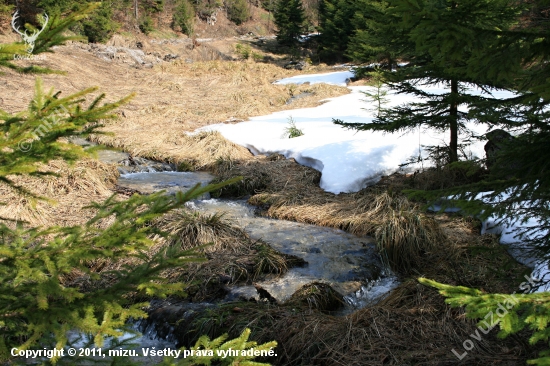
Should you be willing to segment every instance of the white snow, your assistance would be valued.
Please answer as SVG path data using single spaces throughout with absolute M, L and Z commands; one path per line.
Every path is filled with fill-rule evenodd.
M 534 217 L 528 218 L 524 215 L 519 213 L 514 216 L 504 218 L 493 215 L 482 221 L 481 234 L 493 234 L 500 235 L 500 243 L 508 246 L 509 253 L 519 262 L 533 269 L 531 276 L 536 282 L 541 281 L 541 286 L 536 289 L 536 292 L 541 292 L 550 291 L 550 275 L 549 262 L 541 258 L 537 258 L 532 251 L 532 247 L 527 246 L 526 241 L 542 237 L 548 234 L 547 230 L 540 230 L 541 223 L 539 219 Z M 508 199 L 511 193 L 507 192 L 491 198 L 492 192 L 485 192 L 477 195 L 474 199 L 482 201 L 488 204 L 496 203 Z M 520 208 L 527 208 L 531 204 L 528 202 L 522 202 L 518 205 L 514 206 L 520 212 Z M 445 212 L 456 212 L 461 210 L 459 208 L 450 206 L 444 209 Z M 429 208 L 433 211 L 440 211 L 443 206 L 435 205 Z M 524 239 L 520 238 L 519 234 L 527 230 L 528 229 Z M 451 196 L 446 199 L 451 200 L 455 197 Z
M 293 158 L 299 163 L 319 170 L 322 174 L 320 185 L 324 190 L 337 194 L 344 192 L 354 192 L 376 182 L 383 176 L 398 171 L 401 165 L 411 158 L 426 157 L 425 146 L 436 145 L 444 145 L 448 140 L 447 132 L 439 132 L 429 128 L 425 128 L 399 134 L 387 134 L 376 131 L 361 131 L 347 130 L 332 123 L 333 117 L 348 122 L 370 123 L 377 113 L 374 103 L 363 92 L 375 92 L 375 87 L 349 87 L 351 94 L 329 99 L 318 107 L 277 112 L 270 115 L 252 118 L 248 121 L 236 124 L 220 124 L 207 126 L 201 130 L 218 130 L 228 139 L 249 149 L 255 154 L 281 153 L 288 158 Z M 538 219 L 530 219 L 523 222 L 522 217 L 517 217 L 513 220 L 505 220 L 495 217 L 491 217 L 483 223 L 482 232 L 501 234 L 501 243 L 513 245 L 510 253 L 519 261 L 534 268 L 533 276 L 543 278 L 550 274 L 547 261 L 529 256 L 517 237 L 517 231 L 529 227 L 537 227 Z M 347 79 L 354 75 L 349 71 L 322 74 L 303 75 L 277 81 L 280 84 L 311 82 L 316 83 L 323 82 L 336 85 L 345 85 Z M 412 95 L 399 95 L 389 92 L 387 97 L 390 101 L 383 107 L 387 108 L 416 101 Z M 291 119 L 302 132 L 303 136 L 290 139 L 284 135 Z M 467 155 L 480 157 L 484 156 L 483 141 L 470 145 Z M 471 123 L 466 126 L 478 136 L 487 132 L 484 126 Z M 438 94 L 445 93 L 448 89 L 443 85 L 423 88 L 431 93 Z M 492 92 L 494 97 L 503 98 L 513 96 L 509 91 Z M 481 94 L 480 90 L 468 89 L 470 94 Z M 407 169 L 417 169 L 419 164 L 410 164 Z M 546 291 L 550 288 L 542 287 L 537 291 Z M 545 235 L 541 231 L 532 235 Z
M 332 123 L 333 117 L 348 122 L 369 123 L 376 115 L 375 105 L 362 93 L 366 91 L 375 92 L 375 87 L 350 87 L 351 94 L 329 99 L 318 107 L 277 112 L 270 115 L 252 118 L 248 121 L 236 124 L 220 124 L 207 126 L 201 130 L 218 130 L 228 139 L 249 149 L 255 154 L 281 153 L 288 158 L 293 158 L 299 163 L 319 170 L 322 174 L 320 185 L 324 190 L 337 194 L 344 192 L 354 192 L 378 181 L 380 177 L 397 171 L 409 158 L 426 157 L 425 146 L 436 145 L 443 145 L 448 142 L 448 132 L 439 132 L 429 128 L 425 128 L 399 134 L 386 134 L 375 131 L 361 131 L 347 130 Z M 527 220 L 503 221 L 494 216 L 483 222 L 483 232 L 501 233 L 501 243 L 506 244 L 518 244 L 515 230 L 539 224 L 536 219 Z M 276 84 L 301 83 L 325 83 L 337 85 L 346 85 L 346 80 L 354 75 L 349 71 L 321 74 L 303 75 L 277 81 Z M 518 247 L 511 252 L 519 261 L 535 268 L 533 274 L 540 279 L 549 274 L 548 262 L 523 255 L 525 251 Z M 417 101 L 412 95 L 399 95 L 389 92 L 387 97 L 390 101 L 385 108 Z M 283 136 L 291 118 L 299 128 L 305 135 L 290 139 Z M 478 142 L 471 145 L 467 153 L 471 156 L 483 157 L 483 142 Z M 471 124 L 466 126 L 478 136 L 487 132 L 486 126 Z M 442 85 L 423 88 L 434 94 L 444 93 L 449 90 Z M 513 96 L 509 91 L 493 92 L 493 96 L 501 98 Z M 469 89 L 468 93 L 480 95 L 482 91 Z M 417 169 L 418 165 L 408 165 L 408 169 Z M 538 291 L 548 291 L 546 287 Z
M 288 158 L 293 158 L 299 163 L 319 170 L 322 174 L 320 185 L 324 190 L 337 194 L 344 192 L 355 192 L 370 184 L 374 184 L 384 175 L 392 174 L 400 169 L 399 165 L 407 162 L 409 158 L 418 158 L 419 153 L 426 157 L 424 146 L 445 144 L 448 140 L 448 132 L 438 132 L 431 129 L 422 129 L 400 134 L 391 134 L 375 131 L 362 131 L 348 130 L 332 123 L 333 117 L 348 122 L 370 123 L 376 115 L 375 103 L 366 100 L 365 91 L 374 92 L 374 87 L 355 86 L 350 88 L 351 94 L 329 99 L 318 107 L 284 111 L 265 116 L 251 118 L 250 121 L 234 124 L 220 124 L 208 126 L 200 130 L 217 130 L 226 138 L 249 149 L 255 154 L 281 153 Z M 311 82 L 324 82 L 345 86 L 345 80 L 354 74 L 348 71 L 324 74 L 303 75 L 277 81 L 281 84 Z M 305 135 L 291 139 L 283 137 L 285 129 L 288 125 L 291 118 L 299 128 Z M 411 95 L 397 95 L 389 93 L 388 97 L 391 101 L 383 107 L 391 107 L 413 101 Z M 480 157 L 484 154 L 483 143 L 480 142 L 471 146 L 468 153 Z M 480 135 L 486 132 L 483 126 L 471 124 L 470 128 Z M 424 88 L 434 93 L 443 93 L 447 90 L 442 87 Z M 410 165 L 408 170 L 416 169 L 419 165 Z
M 539 219 L 534 217 L 528 218 L 521 214 L 519 214 L 514 217 L 502 218 L 493 215 L 481 223 L 482 227 L 481 234 L 490 233 L 500 235 L 500 243 L 509 246 L 509 251 L 512 256 L 521 263 L 529 267 L 533 268 L 532 277 L 543 281 L 544 285 L 538 288 L 536 292 L 550 291 L 550 275 L 549 262 L 544 259 L 536 257 L 529 249 L 531 249 L 524 242 L 542 237 L 548 234 L 547 230 L 538 230 L 541 224 Z M 504 193 L 497 197 L 494 201 L 508 198 L 508 194 Z M 528 229 L 525 239 L 520 238 L 518 234 Z M 475 198 L 483 199 L 487 204 L 492 202 L 484 199 L 482 194 Z M 522 207 L 530 206 L 530 202 L 521 202 Z
M 311 84 L 324 83 L 333 85 L 346 86 L 347 84 L 345 80 L 350 79 L 354 76 L 353 72 L 349 71 L 342 71 L 340 72 L 334 72 L 330 73 L 318 74 L 300 75 L 276 81 L 274 84 L 302 84 L 308 82 Z

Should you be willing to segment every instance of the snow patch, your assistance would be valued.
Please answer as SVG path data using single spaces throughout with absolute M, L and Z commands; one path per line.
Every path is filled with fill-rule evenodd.
M 264 154 L 279 153 L 288 158 L 293 158 L 299 163 L 313 168 L 322 172 L 321 187 L 331 193 L 354 192 L 376 182 L 383 176 L 399 171 L 406 171 L 399 167 L 411 158 L 426 157 L 427 153 L 424 146 L 442 145 L 448 140 L 447 131 L 440 132 L 430 129 L 418 129 L 405 133 L 390 134 L 378 131 L 362 131 L 348 130 L 332 123 L 333 117 L 347 122 L 370 123 L 374 119 L 376 111 L 375 104 L 364 95 L 364 91 L 375 92 L 375 87 L 355 86 L 349 88 L 352 93 L 338 97 L 327 99 L 324 104 L 316 107 L 276 112 L 269 115 L 251 118 L 245 122 L 234 124 L 220 124 L 203 127 L 202 131 L 218 130 L 225 138 L 249 149 L 254 154 Z M 278 83 L 300 82 L 341 82 L 353 74 L 348 71 L 318 75 L 304 75 L 282 80 Z M 393 107 L 415 100 L 409 95 L 396 94 L 391 92 L 387 95 L 390 101 L 385 107 Z M 297 126 L 305 135 L 295 138 L 282 138 L 291 117 Z M 484 153 L 482 141 L 471 145 L 468 151 L 470 155 L 481 157 Z M 486 133 L 484 126 L 471 123 L 468 127 L 478 134 Z M 434 93 L 446 92 L 443 86 L 424 88 Z M 414 164 L 407 167 L 407 171 L 419 168 L 419 164 Z
M 276 81 L 274 84 L 302 84 L 308 82 L 311 84 L 324 83 L 333 85 L 346 86 L 347 84 L 346 80 L 348 80 L 354 77 L 354 73 L 350 71 L 341 71 L 339 72 L 334 72 L 330 73 L 318 74 L 300 75 Z

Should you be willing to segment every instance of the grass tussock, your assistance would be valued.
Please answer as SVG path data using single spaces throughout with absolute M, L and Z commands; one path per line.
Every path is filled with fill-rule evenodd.
M 85 159 L 77 162 L 72 166 L 62 161 L 53 161 L 42 167 L 41 172 L 51 174 L 42 177 L 22 176 L 8 177 L 21 187 L 35 195 L 45 199 L 38 199 L 22 195 L 5 185 L 0 185 L 0 195 L 4 204 L 0 206 L 0 217 L 11 220 L 28 223 L 33 226 L 70 225 L 80 225 L 93 216 L 93 212 L 82 209 L 93 201 L 101 201 L 112 195 L 118 174 L 117 170 L 113 166 L 101 163 L 92 159 Z
M 298 165 L 293 159 L 286 159 L 283 155 L 275 154 L 268 157 L 262 156 L 256 156 L 245 161 L 237 161 L 223 160 L 219 161 L 214 170 L 214 174 L 218 175 L 218 181 L 222 181 L 239 174 L 245 178 L 242 181 L 225 187 L 215 194 L 219 196 L 231 196 L 236 197 L 259 194 L 261 192 L 277 192 L 285 190 L 290 194 L 298 194 L 297 198 L 301 197 L 300 190 L 309 188 L 312 186 L 318 186 L 320 175 L 318 171 Z M 259 206 L 267 204 L 271 205 L 271 200 L 262 201 L 261 197 L 259 196 L 250 202 Z
M 259 157 L 243 162 L 218 164 L 216 171 L 219 181 L 240 175 L 245 177 L 242 181 L 224 188 L 216 194 L 224 196 L 239 196 L 252 195 L 248 202 L 264 209 L 263 214 L 271 217 L 342 229 L 357 235 L 372 235 L 376 237 L 380 249 L 385 253 L 389 263 L 393 269 L 399 272 L 407 273 L 418 264 L 421 258 L 438 246 L 448 245 L 445 234 L 440 230 L 436 222 L 420 212 L 419 207 L 398 192 L 381 186 L 370 187 L 355 193 L 335 195 L 324 191 L 319 187 L 320 173 L 312 169 L 298 165 L 291 159 L 287 160 L 282 155 L 274 155 L 270 157 Z
M 225 218 L 223 213 L 205 214 L 182 209 L 171 213 L 162 218 L 158 224 L 158 227 L 169 234 L 166 244 L 170 246 L 177 246 L 183 250 L 200 248 L 199 250 L 204 253 L 208 253 L 226 251 L 238 253 L 246 250 L 248 242 L 248 235 L 241 229 L 233 225 L 229 220 Z
M 305 263 L 299 258 L 277 252 L 265 242 L 252 240 L 245 231 L 236 226 L 222 214 L 208 214 L 181 209 L 165 215 L 154 224 L 164 235 L 151 238 L 155 243 L 141 260 L 135 257 L 115 262 L 105 260 L 88 263 L 91 272 L 100 274 L 100 280 L 92 281 L 90 276 L 80 273 L 73 273 L 65 278 L 66 285 L 77 285 L 83 288 L 102 286 L 110 281 L 110 272 L 125 267 L 131 267 L 159 252 L 170 248 L 185 251 L 193 251 L 203 256 L 201 262 L 191 261 L 187 266 L 164 271 L 161 276 L 172 282 L 182 282 L 186 284 L 185 291 L 194 302 L 218 300 L 227 294 L 226 285 L 239 282 L 251 284 L 254 280 L 263 278 L 268 274 L 282 275 L 291 267 Z
M 470 161 L 461 161 L 443 166 L 432 167 L 425 169 L 421 172 L 417 172 L 411 176 L 407 183 L 411 188 L 430 191 L 431 190 L 446 189 L 458 186 L 479 182 L 487 172 L 478 162 Z
M 378 249 L 384 259 L 386 259 L 391 268 L 397 269 L 402 272 L 407 273 L 421 261 L 421 257 L 426 255 L 438 247 L 444 245 L 446 237 L 436 221 L 419 213 L 411 212 L 398 212 L 394 211 L 375 229 L 375 237 Z
M 255 271 L 254 276 L 259 277 L 263 273 L 270 273 L 281 274 L 287 271 L 290 266 L 288 264 L 287 257 L 278 252 L 268 245 L 264 244 L 260 244 L 256 246 L 257 256 L 255 260 Z

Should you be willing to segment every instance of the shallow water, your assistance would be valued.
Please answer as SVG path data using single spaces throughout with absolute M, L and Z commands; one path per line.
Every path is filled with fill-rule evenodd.
M 145 350 L 177 350 L 176 344 L 173 340 L 160 339 L 155 333 L 139 332 L 139 323 L 130 324 L 130 331 L 123 331 L 123 335 L 117 338 L 111 337 L 105 337 L 103 345 L 99 347 L 94 344 L 94 338 L 92 335 L 81 333 L 77 331 L 71 331 L 67 333 L 68 343 L 64 348 L 63 355 L 58 361 L 58 365 L 78 365 L 83 366 L 119 364 L 120 360 L 114 363 L 114 356 L 120 355 L 124 362 L 131 361 L 139 365 L 155 365 L 163 362 L 163 357 L 149 354 Z M 49 359 L 45 357 L 27 358 L 19 358 L 17 365 L 50 365 Z M 54 348 L 53 344 L 49 347 L 45 347 L 42 349 L 50 350 Z M 73 356 L 69 355 L 72 350 L 76 352 Z
M 128 153 L 123 152 L 115 150 L 109 150 L 105 149 L 107 150 L 101 150 L 97 151 L 97 155 L 98 159 L 99 160 L 103 162 L 112 164 L 116 164 L 123 160 L 128 159 L 129 155 Z
M 178 191 L 186 191 L 198 184 L 205 185 L 214 179 L 214 176 L 206 172 L 178 172 L 165 171 L 161 172 L 144 172 L 121 174 L 117 184 L 122 187 L 136 190 L 142 193 L 147 194 L 163 190 L 170 194 L 173 194 Z
M 188 207 L 205 212 L 223 212 L 246 231 L 254 239 L 262 239 L 280 252 L 297 256 L 307 261 L 308 266 L 292 268 L 282 276 L 274 276 L 256 283 L 266 290 L 280 302 L 286 301 L 302 286 L 315 281 L 327 283 L 344 297 L 346 306 L 334 315 L 346 315 L 357 309 L 374 304 L 398 284 L 397 279 L 384 268 L 376 251 L 374 240 L 369 237 L 358 237 L 340 230 L 282 220 L 271 219 L 255 215 L 255 207 L 247 204 L 245 200 L 228 200 L 210 199 L 206 196 L 199 200 L 188 202 Z M 106 162 L 117 164 L 121 175 L 117 185 L 146 194 L 163 190 L 170 194 L 189 189 L 197 184 L 206 185 L 216 177 L 206 172 L 173 172 L 168 164 L 157 163 L 139 158 L 130 159 L 128 154 L 112 150 L 103 150 L 98 152 L 99 159 Z M 182 320 L 189 311 L 189 307 L 197 306 L 203 308 L 213 304 L 187 304 L 181 308 L 164 304 L 161 309 L 152 310 L 150 320 L 141 324 L 144 335 L 134 341 L 141 347 L 150 347 L 175 349 L 176 337 L 173 333 L 173 326 L 166 323 L 166 313 L 178 314 L 185 310 Z M 224 301 L 251 299 L 260 299 L 254 286 L 239 286 L 233 285 Z M 156 360 L 138 359 L 139 363 L 155 364 Z M 154 338 L 168 339 L 170 342 L 159 341 Z M 128 173 L 128 161 L 132 172 Z
M 267 242 L 275 249 L 283 253 L 298 256 L 308 262 L 308 266 L 292 268 L 282 277 L 256 282 L 279 301 L 288 300 L 292 294 L 302 286 L 315 281 L 319 281 L 327 283 L 344 296 L 350 309 L 362 307 L 373 303 L 397 285 L 396 277 L 390 275 L 383 265 L 376 251 L 373 237 L 359 237 L 337 229 L 254 216 L 255 208 L 243 200 L 237 201 L 210 199 L 188 203 L 191 208 L 205 212 L 223 212 L 238 223 L 254 239 L 261 239 Z M 259 299 L 254 286 L 233 286 L 226 300 L 233 300 L 244 297 Z

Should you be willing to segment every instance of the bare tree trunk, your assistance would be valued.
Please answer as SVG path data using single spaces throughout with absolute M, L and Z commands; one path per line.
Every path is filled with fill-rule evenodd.
M 451 92 L 450 119 L 450 141 L 449 145 L 450 151 L 449 155 L 451 163 L 458 161 L 458 96 L 458 80 L 453 78 L 451 81 Z M 451 9 L 456 9 L 458 4 L 454 1 L 451 5 Z
M 138 12 L 138 8 L 139 4 L 138 5 L 138 0 L 134 0 L 134 4 L 135 18 L 137 22 L 139 14 Z
M 457 99 L 458 95 L 458 81 L 455 79 L 451 79 L 451 102 L 449 114 L 450 120 L 450 141 L 449 145 L 450 149 L 450 162 L 454 162 L 458 161 L 458 103 Z

